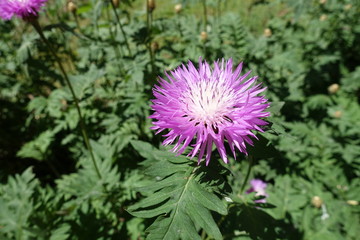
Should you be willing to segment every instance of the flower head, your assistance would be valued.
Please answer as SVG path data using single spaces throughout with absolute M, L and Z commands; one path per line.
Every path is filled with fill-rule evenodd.
M 9 20 L 15 15 L 21 18 L 24 18 L 37 15 L 37 13 L 47 0 L 1 0 L 0 3 L 0 18 L 4 19 L 5 20 Z
M 263 181 L 259 179 L 254 179 L 250 181 L 251 188 L 246 191 L 246 193 L 256 192 L 255 196 L 263 196 L 268 197 L 268 195 L 265 191 L 267 184 Z M 255 200 L 255 202 L 260 203 L 265 203 L 266 201 L 266 199 L 258 199 L 260 200 Z
M 235 148 L 247 155 L 245 142 L 252 145 L 253 143 L 250 137 L 256 137 L 252 130 L 263 131 L 258 125 L 267 125 L 265 121 L 259 118 L 270 116 L 270 112 L 263 112 L 269 105 L 263 96 L 257 96 L 266 89 L 261 88 L 260 84 L 255 84 L 257 77 L 246 79 L 250 72 L 240 76 L 242 63 L 233 71 L 232 60 L 215 62 L 212 70 L 207 62 L 200 59 L 198 69 L 189 61 L 187 66 L 183 65 L 170 72 L 171 74 L 164 72 L 169 81 L 159 78 L 159 85 L 155 85 L 153 92 L 156 99 L 152 100 L 154 113 L 149 117 L 157 120 L 152 128 L 159 133 L 166 129 L 169 129 L 163 144 L 167 145 L 171 144 L 177 139 L 173 151 L 181 155 L 190 143 L 193 148 L 188 156 L 192 158 L 198 153 L 199 164 L 205 154 L 207 166 L 209 162 L 213 144 L 216 146 L 224 163 L 228 162 L 224 142 L 227 141 L 235 158 Z

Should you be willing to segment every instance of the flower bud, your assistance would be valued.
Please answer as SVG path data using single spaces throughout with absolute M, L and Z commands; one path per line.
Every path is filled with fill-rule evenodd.
M 326 14 L 322 14 L 320 17 L 320 21 L 324 21 L 327 20 L 327 15 Z
M 149 12 L 153 12 L 156 6 L 155 1 L 156 0 L 148 0 L 147 3 L 147 7 L 148 5 Z
M 348 4 L 344 6 L 344 10 L 347 11 L 351 9 L 352 8 L 352 4 Z
M 267 28 L 265 29 L 264 30 L 263 36 L 264 35 L 265 37 L 269 37 L 273 34 L 272 33 L 271 29 Z
M 341 118 L 342 114 L 342 111 L 338 110 L 334 112 L 334 117 L 337 118 Z
M 61 107 L 62 110 L 66 110 L 68 106 L 67 101 L 65 99 L 61 99 L 60 101 L 62 106 Z
M 347 200 L 347 204 L 354 206 L 356 206 L 360 203 L 358 201 L 354 200 Z
M 112 0 L 112 3 L 116 9 L 117 7 L 118 9 L 119 5 L 120 0 Z
M 182 4 L 176 4 L 174 8 L 175 12 L 176 14 L 177 12 L 177 14 L 181 12 L 182 8 Z
M 334 83 L 336 84 L 331 84 L 328 88 L 328 92 L 331 94 L 335 94 L 339 89 L 340 88 L 339 84 L 338 84 Z
M 314 196 L 311 201 L 311 202 L 314 207 L 319 208 L 321 207 L 323 203 L 322 199 L 318 196 Z
M 319 0 L 320 5 L 321 4 L 324 4 L 328 1 L 326 0 Z
M 77 8 L 76 4 L 71 1 L 70 0 L 67 4 L 67 11 L 69 12 L 76 13 L 77 9 Z
M 155 41 L 151 43 L 151 48 L 152 52 L 156 52 L 159 48 L 159 46 L 158 42 Z
M 206 31 L 202 31 L 200 35 L 200 39 L 203 41 L 206 41 L 208 39 L 208 35 Z

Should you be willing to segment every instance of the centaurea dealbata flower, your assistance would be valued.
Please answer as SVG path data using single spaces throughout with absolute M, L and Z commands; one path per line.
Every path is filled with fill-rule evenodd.
M 255 196 L 261 196 L 268 197 L 268 195 L 265 190 L 266 190 L 267 184 L 263 181 L 259 179 L 252 179 L 250 182 L 251 188 L 246 191 L 246 193 L 256 192 Z M 265 203 L 266 201 L 265 197 L 264 199 L 255 200 L 256 203 Z
M 155 112 L 149 117 L 157 120 L 151 129 L 157 130 L 156 134 L 169 129 L 163 144 L 168 145 L 176 142 L 173 151 L 181 155 L 189 144 L 193 147 L 189 155 L 192 159 L 198 152 L 198 164 L 205 154 L 206 166 L 209 163 L 214 143 L 224 162 L 228 162 L 226 151 L 224 143 L 228 143 L 231 151 L 236 159 L 235 149 L 247 154 L 245 142 L 253 146 L 253 142 L 250 137 L 256 138 L 253 130 L 264 132 L 259 126 L 268 124 L 260 118 L 268 117 L 270 113 L 265 111 L 269 106 L 265 97 L 257 95 L 266 90 L 256 83 L 257 76 L 246 79 L 251 72 L 241 75 L 242 63 L 233 71 L 233 65 L 232 60 L 215 62 L 213 70 L 207 62 L 200 59 L 198 70 L 190 60 L 186 66 L 182 65 L 169 73 L 165 72 L 167 79 L 159 78 L 159 85 L 155 85 L 153 90 L 154 98 L 152 108 Z
M 0 0 L 0 18 L 4 19 L 5 20 L 9 20 L 15 15 L 21 18 L 24 18 L 36 16 L 41 7 L 44 5 L 47 0 Z

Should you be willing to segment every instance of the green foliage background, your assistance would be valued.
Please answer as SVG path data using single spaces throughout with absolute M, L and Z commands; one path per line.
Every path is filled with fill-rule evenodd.
M 66 0 L 50 0 L 39 19 L 46 36 L 55 48 L 65 67 L 78 97 L 101 177 L 99 178 L 81 137 L 79 119 L 72 96 L 62 77 L 55 60 L 31 26 L 20 19 L 0 23 L 0 239 L 215 239 L 357 239 L 360 234 L 359 206 L 360 194 L 360 32 L 360 2 L 356 0 L 301 1 L 297 0 L 239 0 L 156 1 L 156 6 L 151 15 L 146 9 L 146 1 L 122 0 L 116 10 L 121 27 L 109 2 L 104 0 L 77 1 L 77 14 L 66 11 Z M 230 164 L 224 165 L 215 150 L 209 167 L 199 165 L 183 156 L 177 157 L 161 145 L 162 138 L 151 131 L 150 108 L 151 90 L 158 76 L 188 60 L 197 62 L 200 55 L 209 62 L 222 58 L 233 58 L 235 64 L 244 61 L 246 70 L 252 70 L 268 88 L 266 95 L 272 103 L 270 125 L 265 134 L 258 134 L 259 140 L 249 149 L 252 166 L 250 177 L 262 179 L 268 183 L 266 204 L 256 204 L 254 194 L 245 194 L 248 183 L 243 184 L 250 161 L 239 153 L 236 161 L 230 157 Z M 182 12 L 174 13 L 174 5 L 182 3 Z

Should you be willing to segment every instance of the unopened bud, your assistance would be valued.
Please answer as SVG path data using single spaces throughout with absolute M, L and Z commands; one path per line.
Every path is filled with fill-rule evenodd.
M 176 14 L 177 12 L 177 14 L 181 12 L 182 8 L 182 4 L 176 4 L 174 8 L 175 12 Z
M 320 5 L 321 4 L 324 4 L 328 1 L 326 0 L 319 0 Z
M 328 92 L 331 94 L 335 94 L 339 89 L 340 88 L 339 84 L 338 84 L 334 83 L 336 84 L 331 84 L 328 88 Z
M 320 17 L 320 21 L 324 21 L 327 20 L 327 15 L 326 14 L 322 14 Z
M 61 99 L 61 103 L 62 107 L 61 108 L 62 110 L 66 110 L 68 106 L 67 101 L 65 99 Z
M 155 0 L 148 0 L 147 3 L 148 8 L 150 12 L 154 11 L 155 7 L 156 7 Z
M 342 111 L 338 110 L 334 112 L 334 117 L 337 118 L 341 118 L 342 114 Z
M 151 49 L 154 53 L 155 52 L 159 49 L 159 44 L 156 42 L 152 42 L 151 45 Z
M 271 29 L 267 28 L 265 29 L 264 30 L 263 36 L 264 35 L 265 37 L 269 37 L 273 34 L 272 33 Z
M 356 206 L 360 203 L 358 201 L 354 200 L 347 200 L 347 204 L 354 206 Z
M 322 199 L 318 196 L 314 196 L 311 201 L 311 202 L 314 207 L 319 208 L 321 207 L 323 203 Z
M 200 38 L 202 41 L 206 41 L 208 37 L 208 36 L 207 32 L 203 31 L 202 31 L 200 35 Z
M 113 3 L 114 7 L 118 8 L 119 6 L 119 4 L 120 0 L 112 0 L 112 5 Z
M 70 0 L 67 4 L 67 11 L 70 12 L 74 13 L 77 11 L 77 7 L 76 4 L 71 1 Z
M 348 4 L 344 6 L 344 10 L 348 11 L 349 10 L 352 8 L 352 4 Z

